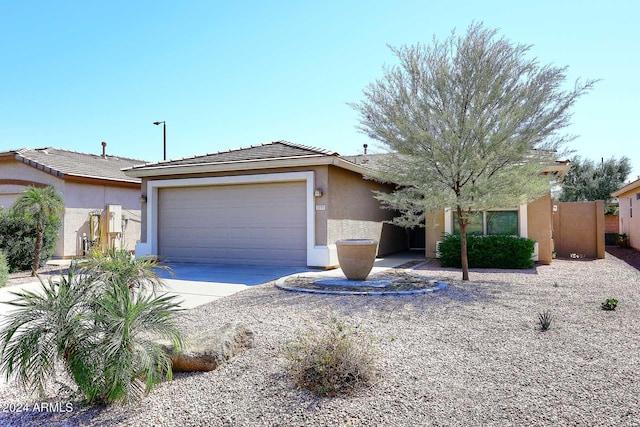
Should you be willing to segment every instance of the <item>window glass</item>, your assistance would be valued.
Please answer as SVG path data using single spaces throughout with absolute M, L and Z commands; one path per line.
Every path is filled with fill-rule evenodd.
M 482 213 L 478 213 L 472 217 L 470 222 L 467 226 L 467 233 L 468 235 L 472 234 L 483 235 L 483 217 Z M 460 235 L 460 228 L 458 222 L 458 216 L 455 211 L 453 214 L 453 234 Z
M 518 211 L 486 211 L 487 231 L 487 235 L 518 235 Z

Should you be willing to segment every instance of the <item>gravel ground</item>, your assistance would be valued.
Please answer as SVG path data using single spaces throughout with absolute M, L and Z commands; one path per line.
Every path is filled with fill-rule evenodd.
M 38 277 L 31 276 L 31 271 L 29 270 L 10 274 L 8 279 L 7 286 L 34 282 L 38 282 Z M 66 273 L 67 269 L 66 267 L 57 265 L 51 265 L 47 264 L 40 268 L 37 273 L 44 282 L 46 282 L 50 276 L 53 276 Z
M 0 425 L 175 426 L 432 426 L 464 425 L 501 426 L 627 426 L 640 424 L 640 272 L 609 254 L 602 260 L 555 260 L 552 265 L 522 271 L 472 270 L 470 283 L 459 282 L 460 272 L 428 264 L 419 268 L 419 274 L 452 281 L 447 291 L 408 297 L 323 296 L 280 291 L 271 284 L 261 285 L 194 309 L 182 318 L 186 334 L 240 319 L 255 332 L 256 346 L 209 373 L 176 375 L 174 381 L 160 385 L 139 404 L 101 408 L 74 407 L 73 411 L 10 413 L 19 406 L 52 401 L 64 408 L 69 399 L 55 393 L 48 401 L 22 395 L 13 386 L 0 390 Z M 296 388 L 287 373 L 283 348 L 310 325 L 319 325 L 330 311 L 344 317 L 374 339 L 379 350 L 378 364 L 379 380 L 373 387 L 344 398 L 318 398 Z M 554 319 L 547 332 L 537 330 L 537 314 L 549 309 Z M 599 304 L 609 297 L 620 300 L 617 311 L 602 311 Z

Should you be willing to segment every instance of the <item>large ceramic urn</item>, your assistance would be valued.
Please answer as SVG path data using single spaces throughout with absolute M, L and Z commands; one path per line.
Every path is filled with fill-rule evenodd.
M 378 241 L 374 239 L 345 239 L 336 241 L 337 252 L 339 264 L 347 279 L 352 280 L 365 280 L 372 268 L 374 264 L 377 252 Z

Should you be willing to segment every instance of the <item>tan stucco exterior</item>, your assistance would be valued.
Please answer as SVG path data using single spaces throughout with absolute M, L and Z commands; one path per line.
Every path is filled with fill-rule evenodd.
M 553 223 L 555 251 L 559 257 L 569 258 L 573 255 L 582 258 L 604 258 L 605 254 L 604 207 L 604 202 L 601 200 L 588 202 L 554 202 Z
M 629 243 L 631 247 L 640 250 L 640 179 L 625 186 L 611 195 L 618 198 L 619 202 L 619 234 L 626 234 L 629 238 Z
M 425 235 L 426 247 L 425 254 L 427 258 L 436 258 L 437 254 L 436 253 L 437 242 L 440 241 L 445 232 L 445 211 L 438 211 L 436 212 L 427 212 L 425 220 Z
M 374 191 L 380 191 L 387 192 L 391 190 L 389 186 L 370 180 L 365 179 L 359 174 L 333 166 L 329 166 L 329 184 L 327 198 L 328 207 L 327 232 L 327 242 L 334 245 L 337 240 L 346 239 L 375 239 L 379 241 L 378 254 L 383 255 L 407 249 L 407 243 L 406 230 L 388 223 L 395 216 L 392 211 L 381 208 L 381 204 L 374 196 Z
M 380 207 L 380 202 L 374 198 L 373 190 L 390 191 L 388 186 L 365 179 L 361 174 L 330 165 L 318 165 L 296 167 L 266 169 L 247 169 L 232 171 L 215 171 L 192 174 L 168 175 L 159 175 L 142 178 L 142 194 L 148 198 L 148 190 L 152 183 L 171 182 L 171 185 L 180 186 L 181 180 L 187 185 L 197 185 L 197 181 L 209 178 L 219 178 L 249 176 L 256 177 L 265 176 L 267 180 L 275 176 L 293 173 L 311 173 L 313 177 L 313 186 L 319 195 L 312 195 L 314 207 L 313 215 L 314 245 L 327 248 L 331 254 L 326 265 L 312 265 L 322 267 L 336 266 L 335 240 L 354 238 L 373 238 L 380 241 L 379 254 L 383 255 L 406 249 L 406 237 L 404 229 L 384 223 L 393 218 L 393 213 Z M 141 242 L 148 244 L 148 236 L 158 232 L 149 230 L 148 209 L 144 204 L 141 216 Z
M 521 227 L 521 231 L 522 237 L 527 237 L 532 239 L 538 243 L 538 256 L 537 260 L 541 263 L 546 264 L 550 263 L 552 258 L 553 245 L 552 240 L 552 218 L 551 214 L 552 208 L 550 195 L 546 195 L 526 206 L 526 214 L 526 218 L 519 217 L 519 222 L 526 221 Z M 436 258 L 436 247 L 438 242 L 446 231 L 445 223 L 452 221 L 451 214 L 451 210 L 427 213 L 425 222 L 426 244 L 426 258 Z M 525 210 L 520 209 L 520 216 Z
M 136 243 L 140 238 L 141 223 L 140 200 L 140 184 L 114 182 L 77 178 L 65 180 L 17 161 L 10 159 L 0 161 L 0 205 L 6 208 L 10 207 L 13 202 L 28 185 L 52 185 L 61 193 L 65 204 L 65 211 L 59 239 L 55 248 L 54 257 L 59 258 L 70 258 L 82 255 L 82 241 L 83 235 L 89 235 L 89 213 L 97 212 L 103 213 L 107 205 L 120 205 L 126 224 L 123 234 L 107 236 L 113 238 L 118 237 L 114 242 L 118 248 L 134 249 Z M 15 183 L 20 180 L 20 184 Z

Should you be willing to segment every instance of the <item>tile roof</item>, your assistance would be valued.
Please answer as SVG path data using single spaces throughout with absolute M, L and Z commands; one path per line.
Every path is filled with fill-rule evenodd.
M 59 149 L 51 147 L 34 149 L 24 148 L 23 149 L 1 152 L 0 156 L 15 155 L 15 159 L 33 167 L 37 168 L 60 178 L 71 176 L 127 182 L 140 182 L 140 179 L 128 176 L 121 170 L 132 166 L 145 163 L 144 160 L 132 159 L 109 155 L 103 156 Z
M 342 158 L 358 165 L 369 169 L 376 170 L 380 169 L 384 159 L 390 156 L 390 153 L 374 153 L 372 154 L 363 154 L 342 156 Z
M 132 167 L 131 169 L 139 169 L 149 166 L 159 167 L 162 166 L 177 166 L 206 164 L 225 163 L 242 162 L 256 160 L 263 160 L 289 158 L 315 156 L 338 156 L 336 152 L 308 146 L 296 144 L 286 141 L 275 141 L 273 142 L 236 149 L 201 155 L 146 164 Z

